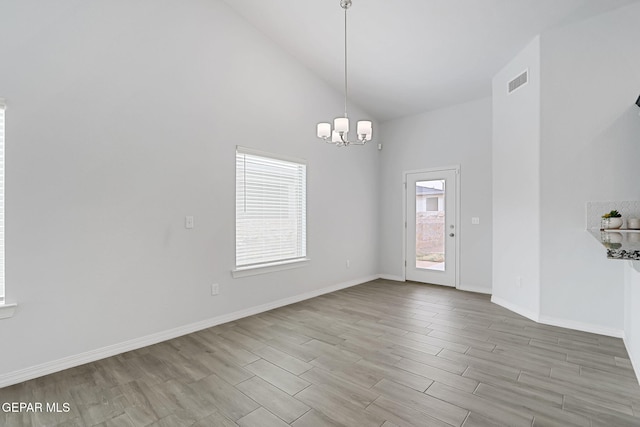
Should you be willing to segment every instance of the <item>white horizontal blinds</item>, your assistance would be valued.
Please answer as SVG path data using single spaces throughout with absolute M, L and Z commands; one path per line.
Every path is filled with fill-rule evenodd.
M 0 98 L 0 303 L 4 302 L 5 288 L 5 260 L 4 241 L 5 241 L 4 234 L 4 181 L 5 169 L 4 165 L 5 151 L 5 102 Z
M 306 163 L 295 161 L 255 151 L 239 146 L 236 153 L 236 267 L 245 267 L 296 260 L 306 257 Z

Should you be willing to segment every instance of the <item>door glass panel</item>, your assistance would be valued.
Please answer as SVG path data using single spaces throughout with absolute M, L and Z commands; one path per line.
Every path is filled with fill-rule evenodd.
M 416 199 L 416 268 L 443 271 L 445 270 L 445 180 L 416 181 L 415 195 Z

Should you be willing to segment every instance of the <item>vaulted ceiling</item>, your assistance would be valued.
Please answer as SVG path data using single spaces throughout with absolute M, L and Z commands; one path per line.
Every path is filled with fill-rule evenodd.
M 360 106 L 375 118 L 385 120 L 414 114 L 490 95 L 492 77 L 521 49 L 538 34 L 548 29 L 588 18 L 640 0 L 355 0 L 348 12 L 349 60 L 349 101 Z M 263 33 L 342 93 L 344 65 L 344 14 L 337 0 L 224 0 L 232 8 Z

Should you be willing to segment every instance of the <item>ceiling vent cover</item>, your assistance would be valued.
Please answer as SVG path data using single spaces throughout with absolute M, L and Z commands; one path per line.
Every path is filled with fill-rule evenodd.
M 525 71 L 515 78 L 508 83 L 508 93 L 512 93 L 513 92 L 524 85 L 528 82 L 528 70 L 525 70 Z

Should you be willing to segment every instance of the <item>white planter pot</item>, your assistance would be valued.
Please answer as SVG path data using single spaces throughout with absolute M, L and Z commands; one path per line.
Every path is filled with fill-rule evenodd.
M 605 227 L 608 229 L 617 229 L 621 227 L 623 223 L 623 219 L 620 217 L 611 217 L 613 218 L 608 218 L 608 225 Z

